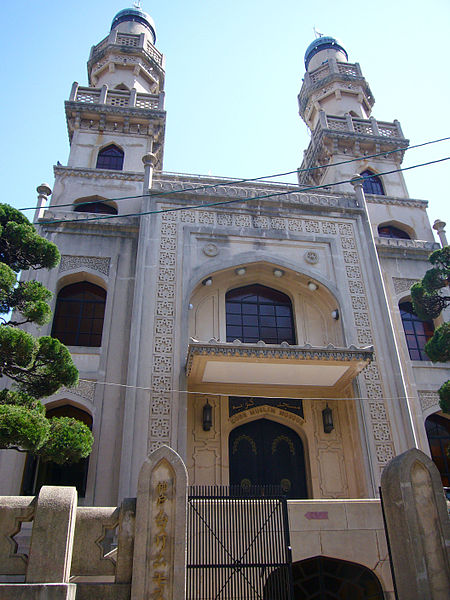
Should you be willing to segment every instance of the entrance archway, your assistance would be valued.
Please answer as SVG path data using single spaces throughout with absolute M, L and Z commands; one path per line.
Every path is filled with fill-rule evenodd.
M 280 485 L 288 498 L 307 498 L 307 492 L 304 450 L 301 438 L 290 428 L 268 419 L 259 419 L 237 427 L 229 435 L 230 485 Z
M 384 596 L 380 582 L 374 573 L 370 569 L 359 564 L 328 557 L 317 556 L 293 564 L 294 600 L 383 600 Z

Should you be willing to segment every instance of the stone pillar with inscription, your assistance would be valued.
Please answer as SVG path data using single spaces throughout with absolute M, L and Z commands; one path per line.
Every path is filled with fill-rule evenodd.
M 417 449 L 412 449 L 393 459 L 384 470 L 381 479 L 381 487 L 386 524 L 391 550 L 393 566 L 399 600 L 448 600 L 450 587 L 450 525 L 439 471 L 429 457 Z
M 147 457 L 139 473 L 136 510 L 136 533 L 134 549 L 131 600 L 142 600 L 147 597 L 156 600 L 177 600 L 185 597 L 186 563 L 187 470 L 181 458 L 173 449 L 167 446 L 162 446 Z

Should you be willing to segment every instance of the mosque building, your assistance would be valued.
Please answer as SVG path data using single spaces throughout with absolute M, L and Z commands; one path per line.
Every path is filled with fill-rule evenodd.
M 136 493 L 139 470 L 148 453 L 165 444 L 175 449 L 186 463 L 190 485 L 280 485 L 289 499 L 294 563 L 320 554 L 356 563 L 369 570 L 386 594 L 393 589 L 376 505 L 382 469 L 395 456 L 415 446 L 434 458 L 445 486 L 449 485 L 450 465 L 444 449 L 450 435 L 450 420 L 439 410 L 437 390 L 448 377 L 445 365 L 431 364 L 423 348 L 439 322 L 423 322 L 414 314 L 408 290 L 429 268 L 428 255 L 438 247 L 426 213 L 427 201 L 409 198 L 401 166 L 408 144 L 399 122 L 373 118 L 374 96 L 359 64 L 348 61 L 347 50 L 334 37 L 318 37 L 306 48 L 304 77 L 298 97 L 300 115 L 312 133 L 298 172 L 298 184 L 289 184 L 170 173 L 163 171 L 165 122 L 164 97 L 164 57 L 156 46 L 156 27 L 151 17 L 137 7 L 122 10 L 114 17 L 109 34 L 90 50 L 87 87 L 74 82 L 65 109 L 70 146 L 67 165 L 54 166 L 54 186 L 40 185 L 35 221 L 41 234 L 57 244 L 62 256 L 58 269 L 27 274 L 53 291 L 53 322 L 39 330 L 41 335 L 51 334 L 67 345 L 80 372 L 80 385 L 45 399 L 48 415 L 77 416 L 91 427 L 96 443 L 87 460 L 65 468 L 6 450 L 0 454 L 1 495 L 35 494 L 42 484 L 76 485 L 81 506 L 113 506 Z M 304 529 L 295 513 L 296 501 L 326 501 L 328 520 Z M 436 228 L 445 244 L 444 224 L 437 223 Z

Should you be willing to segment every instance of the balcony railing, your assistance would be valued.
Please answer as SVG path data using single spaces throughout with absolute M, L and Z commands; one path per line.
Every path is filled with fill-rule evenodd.
M 148 39 L 146 39 L 144 34 L 130 34 L 120 33 L 116 31 L 112 31 L 109 36 L 104 39 L 98 44 L 92 48 L 91 55 L 91 59 L 95 57 L 100 52 L 105 49 L 109 45 L 114 45 L 125 46 L 131 48 L 141 49 L 155 61 L 158 65 L 163 66 L 163 56 L 151 43 Z
M 315 84 L 331 74 L 336 73 L 353 77 L 362 77 L 362 73 L 358 63 L 341 63 L 334 60 L 330 60 L 316 69 L 305 75 L 305 83 Z
M 133 88 L 131 91 L 113 90 L 109 91 L 106 85 L 101 88 L 80 87 L 75 81 L 72 87 L 70 101 L 88 104 L 102 104 L 111 106 L 146 109 L 147 110 L 164 110 L 164 94 L 154 95 L 150 94 L 138 93 Z
M 378 121 L 374 118 L 368 119 L 361 119 L 348 116 L 334 116 L 324 115 L 320 120 L 321 128 L 345 132 L 351 132 L 365 135 L 389 138 L 403 138 L 403 134 L 399 122 L 395 120 L 393 123 Z

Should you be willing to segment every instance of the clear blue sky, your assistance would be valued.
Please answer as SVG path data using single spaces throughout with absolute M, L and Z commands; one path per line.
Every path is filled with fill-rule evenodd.
M 292 0 L 164 1 L 144 1 L 141 7 L 155 18 L 158 38 L 157 47 L 166 55 L 166 95 L 167 127 L 164 168 L 169 171 L 239 177 L 251 177 L 297 169 L 309 140 L 307 129 L 298 115 L 297 96 L 304 72 L 303 57 L 307 45 L 314 39 L 313 26 L 322 32 L 339 38 L 349 53 L 349 62 L 359 62 L 376 99 L 373 114 L 378 120 L 400 120 L 404 133 L 413 144 L 449 135 L 450 76 L 448 38 L 450 27 L 450 3 L 446 0 L 382 0 L 370 3 Z M 74 80 L 87 85 L 86 64 L 90 48 L 108 34 L 113 15 L 131 3 L 124 0 L 80 0 L 73 2 L 34 0 L 3 5 L 1 47 L 3 57 L 1 82 L 2 128 L 1 160 L 4 191 L 2 200 L 19 207 L 36 204 L 36 186 L 44 180 L 53 186 L 53 163 L 66 163 L 69 149 L 63 106 Z M 450 195 L 447 187 L 450 161 L 409 172 L 406 177 L 411 197 L 430 200 L 429 217 L 447 220 L 450 235 Z M 450 141 L 406 153 L 405 166 L 450 155 Z

